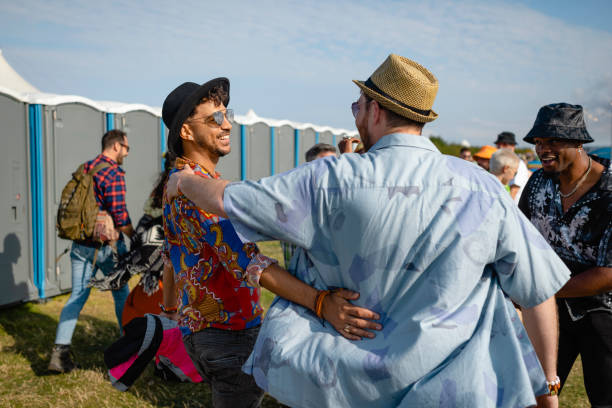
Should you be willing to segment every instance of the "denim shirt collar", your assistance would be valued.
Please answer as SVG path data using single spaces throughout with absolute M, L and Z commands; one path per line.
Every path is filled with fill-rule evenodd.
M 371 152 L 385 148 L 395 146 L 404 146 L 428 150 L 439 153 L 439 151 L 429 138 L 420 135 L 400 133 L 393 133 L 384 136 L 375 143 L 368 151 Z

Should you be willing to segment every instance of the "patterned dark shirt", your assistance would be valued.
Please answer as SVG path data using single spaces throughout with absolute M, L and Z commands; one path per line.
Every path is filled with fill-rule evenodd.
M 120 227 L 132 224 L 127 209 L 125 199 L 126 195 L 125 172 L 115 161 L 101 154 L 94 159 L 86 163 L 85 168 L 86 172 L 103 162 L 108 162 L 111 166 L 101 170 L 94 175 L 94 190 L 96 195 L 96 199 L 101 210 L 107 211 L 111 216 L 116 227 Z
M 519 207 L 541 233 L 568 267 L 574 276 L 594 267 L 612 267 L 612 176 L 610 172 L 610 161 L 591 155 L 593 160 L 600 162 L 605 168 L 600 180 L 585 194 L 564 213 L 560 196 L 558 177 L 549 175 L 539 170 L 532 175 L 521 198 Z M 598 295 L 585 297 L 563 299 L 573 320 L 581 319 L 587 312 L 602 310 L 612 312 L 612 291 Z

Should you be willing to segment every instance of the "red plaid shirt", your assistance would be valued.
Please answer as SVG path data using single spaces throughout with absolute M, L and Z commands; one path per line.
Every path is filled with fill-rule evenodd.
M 125 172 L 118 165 L 115 161 L 102 154 L 100 154 L 94 159 L 86 163 L 85 168 L 85 173 L 103 162 L 109 163 L 111 166 L 103 169 L 93 175 L 94 181 L 94 189 L 97 201 L 101 210 L 107 211 L 112 217 L 116 227 L 120 227 L 132 224 L 127 209 L 125 199 L 126 195 Z

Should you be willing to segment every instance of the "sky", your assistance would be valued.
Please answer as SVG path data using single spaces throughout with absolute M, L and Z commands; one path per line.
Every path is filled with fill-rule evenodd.
M 491 144 L 502 130 L 515 132 L 521 148 L 527 146 L 521 139 L 529 131 L 541 106 L 559 101 L 584 105 L 587 127 L 597 145 L 611 145 L 612 133 L 612 1 L 603 0 L 427 1 L 292 1 L 162 1 L 0 0 L 0 47 L 6 60 L 28 81 L 43 92 L 79 95 L 95 100 L 109 100 L 160 107 L 166 95 L 183 81 L 203 82 L 222 75 L 231 79 L 231 107 L 242 116 L 251 108 L 260 116 L 355 130 L 350 105 L 360 94 L 352 79 L 366 80 L 391 52 L 408 57 L 427 67 L 439 80 L 439 91 L 433 108 L 440 117 L 424 128 L 424 135 L 438 135 L 451 142 L 467 141 L 473 145 Z

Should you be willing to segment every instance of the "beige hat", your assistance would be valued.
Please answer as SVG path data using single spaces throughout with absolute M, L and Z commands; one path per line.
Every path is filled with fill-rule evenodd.
M 383 106 L 403 117 L 422 123 L 431 122 L 439 116 L 431 109 L 436 96 L 439 84 L 435 76 L 421 65 L 407 58 L 392 53 L 375 72 L 365 81 L 352 80 L 365 94 L 378 102 Z

